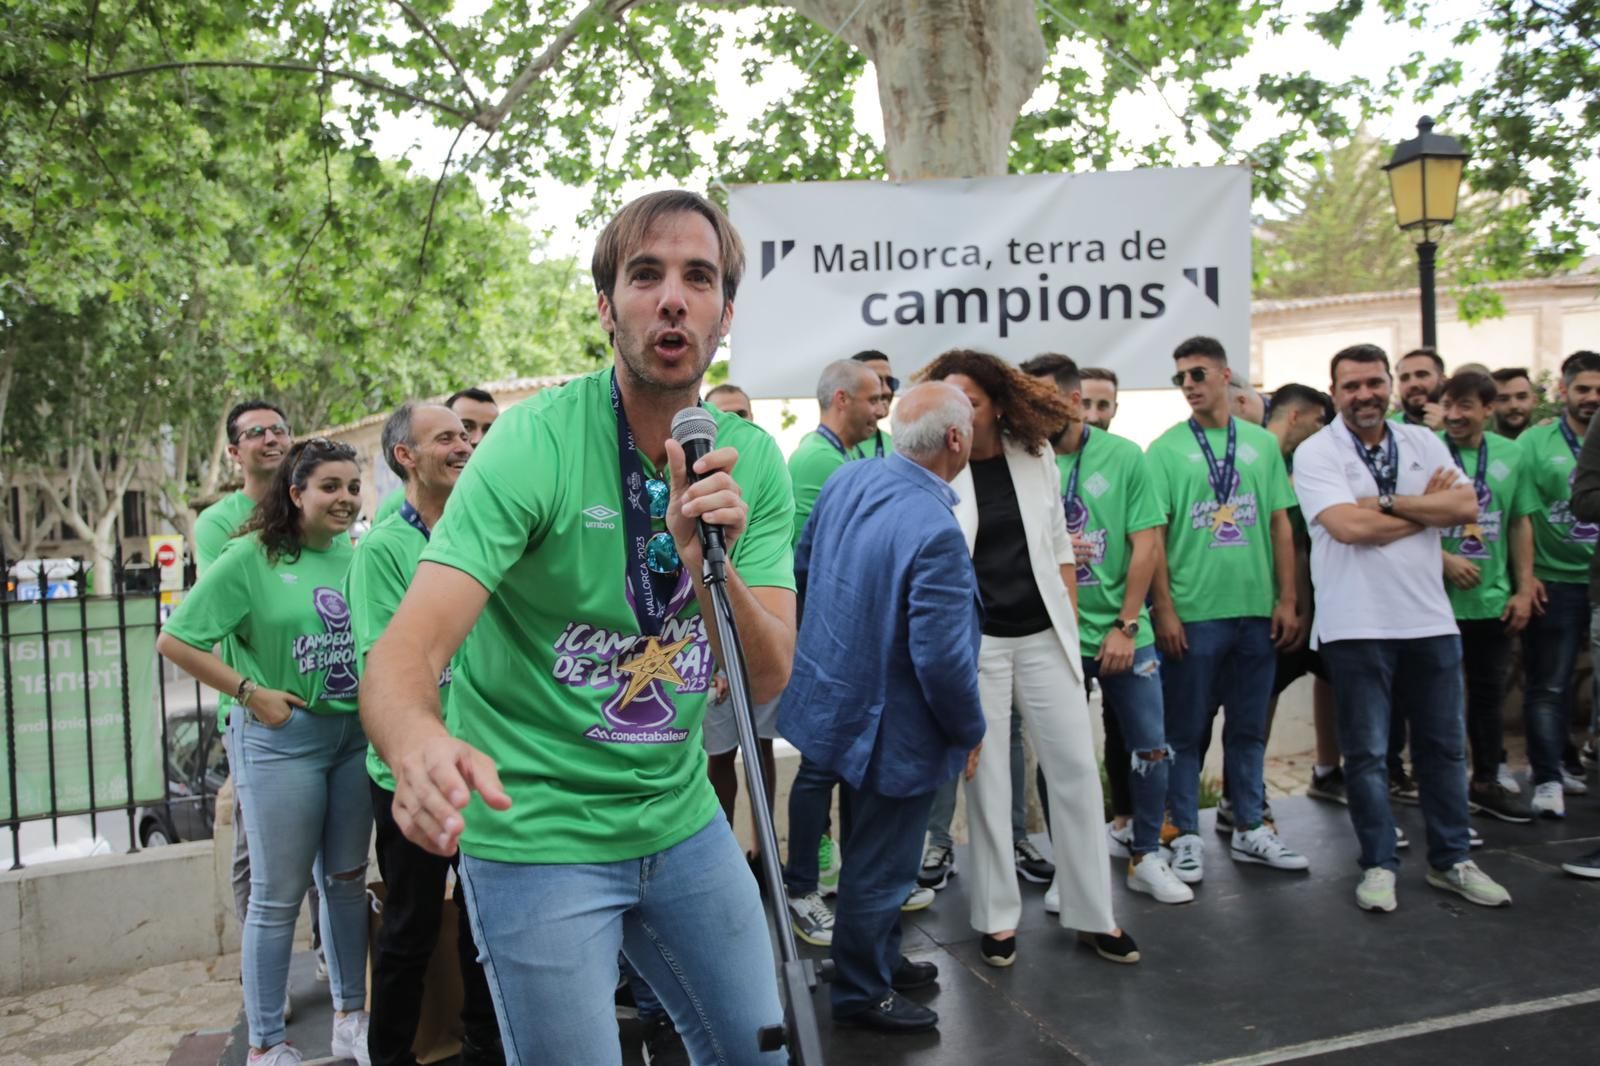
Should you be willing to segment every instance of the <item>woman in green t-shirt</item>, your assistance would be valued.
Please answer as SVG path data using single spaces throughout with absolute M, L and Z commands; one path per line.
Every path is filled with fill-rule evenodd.
M 366 742 L 357 714 L 357 677 L 349 611 L 341 591 L 354 552 L 345 534 L 360 508 L 360 479 L 355 453 L 346 445 L 315 438 L 292 447 L 237 542 L 222 554 L 172 615 L 156 645 L 161 654 L 205 684 L 236 699 L 244 713 L 231 715 L 233 769 L 251 850 L 251 891 L 242 944 L 242 967 L 252 1066 L 292 1066 L 302 1056 L 285 1042 L 284 993 L 299 905 L 314 875 L 321 891 L 321 921 L 335 1010 L 332 1055 L 367 1063 L 365 995 L 366 920 L 365 867 L 373 821 L 364 765 Z M 210 651 L 227 636 L 226 660 Z

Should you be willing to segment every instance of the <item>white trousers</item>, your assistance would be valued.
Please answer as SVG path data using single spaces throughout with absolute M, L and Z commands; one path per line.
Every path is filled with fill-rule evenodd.
M 1103 798 L 1085 688 L 1074 675 L 1053 629 L 1022 638 L 982 637 L 979 660 L 980 697 L 988 728 L 974 777 L 966 784 L 971 845 L 966 879 L 971 895 L 971 925 L 984 934 L 1016 929 L 1022 912 L 1012 844 L 1009 734 L 1013 707 L 1022 714 L 1048 789 L 1057 888 L 1061 898 L 1061 926 L 1091 933 L 1108 933 L 1117 926 L 1112 910 L 1108 846 L 1104 830 Z

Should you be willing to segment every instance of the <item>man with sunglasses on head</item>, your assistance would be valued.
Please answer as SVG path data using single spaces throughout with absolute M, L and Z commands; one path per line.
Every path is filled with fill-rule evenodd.
M 796 635 L 791 492 L 777 444 L 754 424 L 714 411 L 719 447 L 696 462 L 693 483 L 669 427 L 678 411 L 698 405 L 704 374 L 731 323 L 744 260 L 742 244 L 722 211 L 698 194 L 667 190 L 626 204 L 601 233 L 592 264 L 599 316 L 615 350 L 615 366 L 546 390 L 506 412 L 463 472 L 398 611 L 367 657 L 361 702 L 367 733 L 396 776 L 395 819 L 408 838 L 441 855 L 461 849 L 460 875 L 505 1046 L 526 1062 L 585 1063 L 621 1061 L 613 1001 L 619 948 L 660 998 L 695 1062 L 780 1063 L 783 1053 L 758 1050 L 757 1030 L 782 1022 L 768 929 L 759 894 L 707 776 L 700 728 L 720 639 L 705 617 L 712 611 L 698 523 L 719 526 L 728 548 L 727 595 L 739 631 L 754 703 L 772 700 L 788 680 Z M 439 720 L 438 676 L 460 650 L 452 672 L 450 731 Z
M 1152 489 L 1167 519 L 1152 590 L 1152 617 L 1161 654 L 1167 740 L 1174 752 L 1167 803 L 1179 834 L 1173 841 L 1172 871 L 1190 885 L 1203 879 L 1203 845 L 1199 835 L 1198 793 L 1204 735 L 1216 706 L 1224 707 L 1224 773 L 1234 821 L 1230 852 L 1234 860 L 1286 870 L 1307 870 L 1309 861 L 1285 845 L 1263 815 L 1265 745 L 1277 650 L 1294 645 L 1300 630 L 1293 542 L 1288 510 L 1296 502 L 1277 441 L 1270 431 L 1230 415 L 1228 386 L 1232 377 L 1222 345 L 1210 337 L 1192 337 L 1176 347 L 1174 385 L 1181 388 L 1193 415 L 1152 442 L 1146 454 Z
M 900 386 L 900 380 L 894 376 L 889 358 L 883 352 L 868 349 L 858 352 L 851 357 L 852 361 L 863 364 L 879 376 L 883 389 L 878 398 L 878 419 L 880 423 L 889 418 L 889 409 Z M 870 441 L 865 441 L 856 448 L 856 457 L 883 458 L 892 452 L 892 436 L 880 427 L 875 429 Z

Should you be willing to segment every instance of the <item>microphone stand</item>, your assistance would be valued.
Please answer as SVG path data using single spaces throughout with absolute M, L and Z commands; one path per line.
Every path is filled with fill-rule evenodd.
M 737 727 L 747 786 L 759 844 L 769 917 L 777 932 L 779 951 L 779 987 L 784 1009 L 783 1026 L 764 1026 L 757 1032 L 758 1045 L 763 1052 L 787 1047 L 791 1066 L 821 1066 L 824 1062 L 812 993 L 818 983 L 812 960 L 800 958 L 788 914 L 772 814 L 766 795 L 763 769 L 752 712 L 745 661 L 727 591 L 725 555 L 719 546 L 705 550 L 704 582 L 713 601 L 716 624 Z M 706 544 L 704 523 L 700 525 L 702 545 Z

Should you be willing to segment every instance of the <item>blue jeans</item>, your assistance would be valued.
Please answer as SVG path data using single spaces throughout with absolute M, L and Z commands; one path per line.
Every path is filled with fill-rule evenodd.
M 1173 753 L 1166 803 L 1181 834 L 1198 833 L 1199 776 L 1213 708 L 1224 706 L 1224 775 L 1237 826 L 1251 829 L 1261 824 L 1268 711 L 1276 667 L 1276 652 L 1271 641 L 1269 618 L 1253 617 L 1183 623 L 1188 649 L 1181 657 L 1162 657 L 1161 666 L 1166 736 Z M 1127 738 L 1129 751 L 1140 750 Z
M 365 762 L 367 742 L 357 715 L 318 715 L 297 708 L 283 725 L 271 728 L 243 714 L 232 715 L 233 749 L 240 756 L 234 772 L 248 834 L 250 855 L 250 894 L 242 944 L 242 976 L 251 1046 L 265 1049 L 285 1040 L 283 1008 L 295 926 L 302 899 L 315 879 L 321 890 L 320 917 L 335 1009 L 362 1010 L 366 999 L 367 909 L 365 868 L 374 824 Z
M 841 781 L 833 772 L 803 755 L 789 794 L 788 861 L 784 869 L 784 880 L 788 894 L 798 897 L 815 892 L 819 886 L 818 845 L 828 829 L 833 788 Z M 841 790 L 841 820 L 839 844 L 842 851 L 848 837 L 851 824 L 847 790 Z
M 1360 867 L 1397 870 L 1395 825 L 1389 797 L 1387 762 L 1392 714 L 1403 713 L 1408 718 L 1413 767 L 1426 826 L 1429 865 L 1443 870 L 1469 858 L 1469 843 L 1464 696 L 1460 637 L 1452 635 L 1402 640 L 1347 640 L 1324 643 L 1320 650 L 1332 678 L 1350 816 L 1360 845 Z
M 1104 707 L 1113 712 L 1130 758 L 1129 786 L 1132 798 L 1134 839 L 1131 851 L 1138 855 L 1157 851 L 1169 786 L 1172 755 L 1165 738 L 1165 714 L 1159 654 L 1154 646 L 1136 650 L 1132 669 L 1111 676 L 1101 675 L 1099 662 L 1086 655 L 1082 660 L 1085 678 L 1099 678 Z M 1162 753 L 1161 759 L 1142 758 L 1140 753 Z
M 1022 716 L 1013 715 L 1010 741 L 1012 802 L 1011 817 L 1014 844 L 1029 839 L 1026 829 L 1026 784 Z M 954 815 L 960 778 L 957 776 L 939 788 L 934 794 L 927 826 L 928 844 L 953 847 L 950 830 Z
M 832 946 L 836 975 L 829 989 L 835 1018 L 847 1017 L 879 1004 L 890 989 L 893 972 L 901 963 L 901 907 L 914 887 L 920 864 L 923 832 L 932 801 L 932 793 L 909 797 L 893 797 L 847 788 L 853 818 L 849 857 L 841 871 Z
M 1524 711 L 1528 753 L 1534 785 L 1562 780 L 1562 760 L 1569 733 L 1568 690 L 1590 612 L 1586 585 L 1566 582 L 1545 582 L 1548 601 L 1543 615 L 1534 615 L 1523 634 L 1523 665 L 1525 677 Z
M 756 1046 L 758 1028 L 783 1022 L 766 918 L 745 857 L 720 811 L 707 826 L 681 843 L 643 858 L 596 864 L 513 864 L 463 856 L 460 865 L 471 920 L 500 1025 L 507 1066 L 563 1063 L 618 1066 L 622 1060 L 613 1002 L 619 949 L 656 993 L 696 1064 L 782 1063 L 783 1052 L 760 1054 Z

